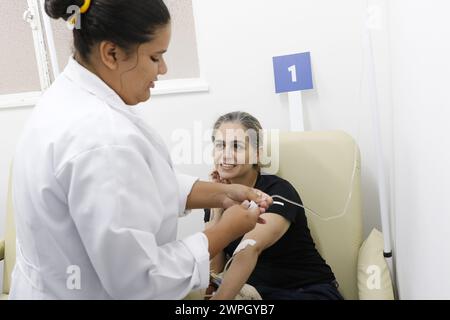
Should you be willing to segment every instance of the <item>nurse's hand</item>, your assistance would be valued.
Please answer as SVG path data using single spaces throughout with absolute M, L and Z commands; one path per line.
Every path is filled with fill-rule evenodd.
M 273 202 L 272 198 L 268 195 L 264 193 L 259 190 L 255 189 L 245 186 L 237 184 L 230 184 L 225 186 L 226 188 L 224 197 L 223 202 L 223 207 L 225 209 L 237 204 L 240 204 L 244 201 L 253 201 L 258 204 L 260 209 L 260 213 L 264 213 Z
M 243 185 L 218 183 L 210 182 L 199 181 L 195 182 L 189 195 L 188 196 L 186 204 L 186 209 L 218 208 L 224 208 L 226 209 L 234 205 L 239 204 L 246 200 L 249 201 L 254 201 L 259 207 L 261 213 L 265 212 L 267 208 L 271 205 L 273 201 L 271 197 L 260 191 Z
M 249 204 L 249 201 L 245 201 L 240 205 L 235 205 L 231 207 L 224 211 L 219 221 L 219 225 L 221 224 L 225 226 L 229 231 L 233 238 L 236 239 L 242 236 L 250 231 L 254 229 L 259 220 L 260 212 L 257 208 L 251 209 L 248 208 Z
M 240 205 L 235 205 L 224 211 L 219 221 L 210 228 L 203 230 L 204 234 L 207 236 L 209 245 L 208 248 L 210 254 L 210 258 L 212 258 L 220 252 L 231 242 L 237 239 L 252 230 L 253 230 L 257 223 L 261 212 L 256 208 L 252 209 L 248 209 L 249 203 L 250 202 L 246 201 Z

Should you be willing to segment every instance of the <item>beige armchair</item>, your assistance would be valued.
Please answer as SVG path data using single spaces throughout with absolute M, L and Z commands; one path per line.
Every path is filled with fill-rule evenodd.
M 315 212 L 306 211 L 309 226 L 318 249 L 322 256 L 331 267 L 340 285 L 339 290 L 345 299 L 358 299 L 357 276 L 357 267 L 359 250 L 363 240 L 362 211 L 360 180 L 360 155 L 359 148 L 351 137 L 342 132 L 286 132 L 280 134 L 279 145 L 279 170 L 278 175 L 291 182 L 301 196 L 304 205 Z
M 4 300 L 8 299 L 9 292 L 11 283 L 11 275 L 15 262 L 16 253 L 15 249 L 16 245 L 16 235 L 14 219 L 13 213 L 12 198 L 12 175 L 10 172 L 9 186 L 8 184 L 7 207 L 6 215 L 5 234 L 5 239 L 0 241 L 0 261 L 4 261 L 3 273 L 3 287 L 0 293 L 0 300 Z
M 277 139 L 273 136 L 270 150 L 262 159 L 263 164 L 272 161 L 271 169 L 262 170 L 272 174 L 276 174 L 286 179 L 296 188 L 302 199 L 304 205 L 315 213 L 306 210 L 309 226 L 318 250 L 326 261 L 331 267 L 340 285 L 339 290 L 345 299 L 358 300 L 357 272 L 358 256 L 363 239 L 361 189 L 360 184 L 360 154 L 359 149 L 354 140 L 344 132 L 331 132 L 281 132 L 279 138 L 279 149 L 276 144 Z M 192 300 L 203 299 L 204 290 L 194 290 L 185 299 Z M 273 168 L 278 168 L 278 172 L 273 172 Z

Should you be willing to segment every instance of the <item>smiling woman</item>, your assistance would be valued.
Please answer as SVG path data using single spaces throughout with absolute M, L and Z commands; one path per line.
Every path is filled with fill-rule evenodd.
M 262 142 L 258 133 L 263 129 L 260 122 L 250 114 L 238 111 L 223 115 L 216 121 L 212 138 L 214 145 L 214 170 L 211 179 L 224 183 L 238 183 L 256 188 L 276 197 L 288 200 L 284 202 L 275 201 L 261 217 L 265 220 L 266 224 L 259 224 L 251 231 L 225 248 L 226 249 L 211 260 L 211 269 L 217 274 L 224 273 L 222 282 L 211 299 L 235 299 L 246 283 L 253 285 L 263 299 L 291 299 L 298 300 L 321 299 L 339 300 L 343 298 L 337 290 L 337 283 L 330 267 L 320 255 L 312 238 L 300 197 L 295 188 L 287 181 L 275 175 L 261 174 L 259 160 Z M 222 209 L 205 210 L 206 230 L 221 221 Z M 228 270 L 226 265 L 231 265 Z

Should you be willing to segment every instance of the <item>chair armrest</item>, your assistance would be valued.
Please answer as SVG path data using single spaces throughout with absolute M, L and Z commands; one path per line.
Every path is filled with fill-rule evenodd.
M 5 246 L 5 242 L 4 240 L 0 240 L 0 261 L 3 261 L 4 260 Z

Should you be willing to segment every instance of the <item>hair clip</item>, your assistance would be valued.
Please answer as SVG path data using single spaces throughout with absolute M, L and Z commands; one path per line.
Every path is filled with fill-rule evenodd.
M 80 9 L 80 13 L 82 14 L 86 13 L 89 9 L 91 4 L 91 0 L 85 0 L 84 3 Z

